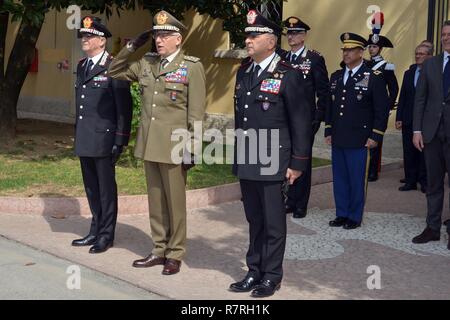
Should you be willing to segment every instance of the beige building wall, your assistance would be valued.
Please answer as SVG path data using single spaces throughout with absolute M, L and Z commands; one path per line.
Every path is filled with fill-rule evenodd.
M 387 36 L 394 43 L 395 49 L 385 49 L 382 53 L 385 58 L 396 65 L 396 73 L 400 82 L 404 71 L 408 69 L 410 65 L 414 63 L 414 52 L 416 45 L 426 38 L 427 26 L 428 0 L 357 0 L 318 0 L 312 1 L 298 0 L 284 2 L 284 18 L 294 15 L 299 17 L 312 27 L 307 40 L 309 46 L 322 53 L 325 57 L 330 74 L 339 68 L 339 64 L 342 59 L 340 35 L 345 32 L 353 32 L 368 37 L 371 32 L 367 25 L 372 16 L 371 6 L 378 6 L 385 15 L 385 24 L 380 34 Z M 287 41 L 283 36 L 282 47 L 287 48 Z
M 385 25 L 381 33 L 391 39 L 396 47 L 383 52 L 384 57 L 394 63 L 397 69 L 396 73 L 400 83 L 404 71 L 414 62 L 413 52 L 416 45 L 426 37 L 428 0 L 357 0 L 290 0 L 284 3 L 284 18 L 293 15 L 298 16 L 310 25 L 312 29 L 309 33 L 308 45 L 319 51 L 325 56 L 330 74 L 337 69 L 341 60 L 339 35 L 347 31 L 367 35 L 371 32 L 367 26 L 372 13 L 367 11 L 371 5 L 377 5 L 385 14 Z M 25 116 L 39 117 L 36 113 L 54 114 L 57 120 L 69 121 L 74 115 L 73 94 L 74 74 L 78 60 L 83 56 L 74 30 L 68 30 L 65 23 L 69 16 L 65 11 L 61 12 L 52 11 L 48 13 L 37 45 L 39 52 L 39 73 L 29 73 L 22 91 L 19 110 L 23 110 Z M 201 16 L 191 11 L 185 14 L 184 22 L 189 30 L 185 37 L 184 48 L 187 54 L 200 57 L 205 67 L 207 82 L 207 112 L 214 115 L 222 115 L 229 120 L 233 112 L 233 96 L 235 76 L 240 63 L 238 59 L 214 57 L 215 50 L 229 50 L 229 33 L 222 31 L 222 21 L 213 19 L 206 15 Z M 120 18 L 115 14 L 106 22 L 113 35 L 108 45 L 110 51 L 115 52 L 123 45 L 125 40 L 132 38 L 141 32 L 150 28 L 152 19 L 149 13 L 143 10 L 122 12 Z M 7 40 L 7 48 L 11 48 L 17 26 L 15 22 L 9 30 Z M 66 58 L 70 64 L 70 71 L 58 71 L 57 64 Z M 142 56 L 145 51 L 151 49 L 148 44 L 136 53 L 136 57 Z M 281 44 L 286 50 L 287 44 L 284 36 Z

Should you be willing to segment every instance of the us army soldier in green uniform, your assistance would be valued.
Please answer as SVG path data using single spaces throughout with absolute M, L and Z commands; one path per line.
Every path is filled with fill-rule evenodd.
M 154 248 L 148 257 L 134 261 L 133 266 L 140 268 L 164 265 L 162 274 L 169 275 L 179 272 L 186 249 L 186 172 L 193 164 L 192 155 L 184 147 L 183 162 L 177 163 L 172 157 L 172 150 L 180 142 L 171 140 L 172 132 L 178 129 L 186 129 L 193 133 L 194 122 L 203 120 L 205 109 L 205 78 L 204 69 L 198 58 L 185 55 L 181 49 L 182 39 L 181 32 L 187 29 L 181 22 L 165 11 L 160 11 L 154 17 L 154 25 L 151 30 L 143 33 L 126 45 L 109 66 L 109 75 L 114 78 L 139 82 L 141 90 L 142 109 L 135 151 L 135 156 L 144 160 L 145 171 L 147 182 L 151 229 Z M 133 52 L 147 42 L 152 34 L 158 53 L 148 53 L 137 62 L 129 62 L 128 59 Z M 202 142 L 191 138 L 191 145 Z

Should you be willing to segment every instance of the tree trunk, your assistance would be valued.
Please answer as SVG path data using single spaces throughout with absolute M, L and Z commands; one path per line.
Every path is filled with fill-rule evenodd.
M 16 130 L 17 116 L 17 108 L 16 108 L 19 96 L 15 94 L 11 94 L 4 82 L 0 84 L 0 95 L 1 99 L 0 104 L 0 141 L 6 141 L 15 137 Z
M 15 136 L 15 131 L 17 119 L 17 104 L 21 90 L 27 76 L 29 69 L 34 57 L 34 50 L 42 27 L 43 21 L 36 25 L 30 25 L 28 21 L 22 20 L 13 46 L 4 77 L 2 72 L 0 78 L 0 137 L 11 137 Z M 0 16 L 0 28 L 2 20 L 2 16 Z M 0 47 L 2 42 L 0 37 Z M 8 27 L 6 24 L 5 32 Z M 3 51 L 0 49 L 0 53 Z

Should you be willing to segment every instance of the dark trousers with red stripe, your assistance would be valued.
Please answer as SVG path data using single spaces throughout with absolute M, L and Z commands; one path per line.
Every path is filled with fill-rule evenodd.
M 249 226 L 249 246 L 246 258 L 247 265 L 249 270 L 247 274 L 257 279 L 270 280 L 276 283 L 281 282 L 283 275 L 283 270 L 282 266 L 286 242 L 286 234 L 287 230 L 282 191 L 282 181 L 259 181 L 241 180 L 240 183 L 245 213 Z
M 94 157 L 80 157 L 81 167 L 84 185 L 92 216 L 92 220 L 89 235 L 93 235 L 99 237 L 104 237 L 109 241 L 113 241 L 114 237 L 118 208 L 118 202 L 117 187 L 115 179 L 115 167 L 112 163 L 111 157 L 104 157 L 100 158 Z

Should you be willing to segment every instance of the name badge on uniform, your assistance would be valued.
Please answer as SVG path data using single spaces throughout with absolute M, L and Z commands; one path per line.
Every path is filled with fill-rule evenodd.
M 177 83 L 187 83 L 187 69 L 186 67 L 182 67 L 177 70 L 173 72 L 166 74 L 165 79 L 166 82 Z
M 93 81 L 98 82 L 103 82 L 108 81 L 108 77 L 102 76 L 97 76 L 93 78 Z
M 261 85 L 260 91 L 268 93 L 277 94 L 279 94 L 281 85 L 281 80 L 273 79 L 267 79 L 263 81 Z

